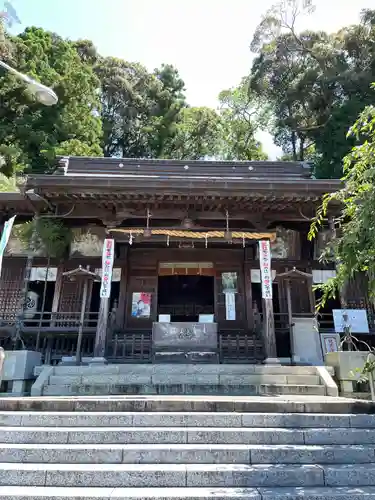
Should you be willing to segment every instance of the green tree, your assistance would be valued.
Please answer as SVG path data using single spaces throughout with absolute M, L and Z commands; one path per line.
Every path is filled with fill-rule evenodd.
M 98 90 L 99 82 L 90 65 L 83 62 L 72 42 L 63 39 L 55 34 L 36 28 L 27 28 L 23 33 L 10 39 L 12 43 L 12 58 L 6 61 L 15 66 L 20 71 L 53 88 L 59 97 L 58 105 L 46 107 L 35 101 L 25 86 L 8 73 L 3 75 L 0 91 L 0 122 L 0 141 L 3 150 L 2 154 L 7 157 L 6 172 L 9 175 L 21 165 L 23 169 L 35 171 L 44 171 L 50 167 L 51 159 L 55 156 L 57 146 L 62 153 L 64 143 L 71 149 L 71 141 L 84 144 L 86 151 L 95 156 L 102 154 L 100 143 L 102 132 L 99 110 Z
M 157 157 L 168 156 L 173 149 L 173 139 L 177 131 L 177 125 L 181 118 L 180 112 L 186 105 L 182 91 L 184 87 L 184 83 L 180 78 L 176 69 L 171 66 L 166 65 L 152 73 L 148 72 L 142 65 L 135 63 L 130 63 L 120 59 L 110 57 L 98 59 L 94 69 L 101 83 L 100 97 L 101 101 L 101 116 L 103 127 L 103 148 L 105 156 L 140 157 Z
M 174 135 L 169 144 L 169 149 L 167 157 L 178 159 L 195 160 L 203 159 L 206 157 L 217 157 L 220 151 L 222 128 L 221 117 L 215 110 L 205 107 L 189 107 L 181 109 Z
M 150 155 L 156 158 L 161 158 L 166 156 L 171 149 L 173 140 L 177 132 L 177 125 L 181 118 L 181 110 L 187 106 L 184 93 L 184 89 L 185 85 L 178 72 L 172 65 L 162 65 L 162 67 L 153 71 L 159 85 L 154 87 L 151 96 L 154 101 L 154 106 L 152 115 L 147 128 L 148 136 L 148 142 L 150 149 Z
M 313 159 L 315 164 L 315 176 L 320 177 L 340 177 L 342 173 L 342 157 L 348 153 L 355 143 L 354 138 L 346 140 L 346 132 L 364 106 L 372 102 L 369 89 L 375 70 L 375 11 L 367 10 L 362 12 L 361 22 L 357 25 L 344 28 L 336 33 L 330 34 L 310 31 L 298 32 L 296 28 L 296 20 L 300 15 L 307 14 L 313 9 L 312 3 L 301 0 L 280 0 L 267 13 L 255 32 L 251 47 L 256 54 L 251 73 L 251 88 L 261 97 L 270 103 L 273 115 L 268 128 L 273 134 L 276 143 L 295 160 Z
M 105 156 L 140 157 L 148 157 L 149 149 L 145 129 L 152 110 L 153 102 L 150 96 L 152 87 L 157 85 L 156 79 L 140 64 L 130 63 L 116 58 L 109 57 L 98 59 L 95 69 L 101 84 L 100 94 L 101 106 L 101 117 L 103 129 L 103 138 L 102 145 Z
M 375 72 L 375 10 L 363 10 L 361 16 L 361 22 L 357 25 L 346 27 L 340 30 L 335 36 L 337 45 L 340 46 L 346 62 L 345 70 L 337 76 L 340 86 L 340 92 L 335 104 L 332 109 L 328 123 L 315 134 L 314 139 L 318 155 L 316 165 L 316 176 L 326 178 L 339 178 L 342 174 L 342 158 L 349 153 L 351 149 L 356 143 L 353 136 L 347 138 L 347 130 L 356 119 L 365 106 L 373 104 L 374 94 L 370 88 Z
M 343 187 L 337 192 L 325 195 L 323 202 L 311 227 L 309 237 L 313 238 L 322 224 L 332 203 L 339 203 L 343 208 L 340 220 L 341 225 L 339 232 L 335 235 L 322 258 L 323 260 L 328 252 L 333 255 L 337 264 L 337 276 L 321 286 L 323 292 L 322 301 L 323 305 L 327 299 L 335 296 L 337 292 L 358 275 L 364 275 L 367 279 L 370 296 L 375 297 L 375 144 L 375 106 L 367 106 L 349 131 L 349 135 L 362 144 L 354 147 L 350 153 L 343 159 L 344 168 Z
M 260 125 L 264 125 L 267 121 L 267 108 L 257 99 L 251 94 L 249 87 L 249 81 L 245 78 L 238 87 L 231 89 L 222 91 L 219 95 L 220 110 L 221 116 L 221 131 L 220 158 L 226 160 L 263 160 L 267 159 L 267 155 L 263 152 L 260 142 L 255 138 L 255 134 Z

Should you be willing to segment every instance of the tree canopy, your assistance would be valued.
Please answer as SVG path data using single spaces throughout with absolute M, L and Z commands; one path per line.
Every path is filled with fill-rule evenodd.
M 267 11 L 252 36 L 251 50 L 254 56 L 250 72 L 234 88 L 222 90 L 218 97 L 218 108 L 196 107 L 188 103 L 185 92 L 185 84 L 177 68 L 167 63 L 151 71 L 140 63 L 100 55 L 91 39 L 69 40 L 40 28 L 30 27 L 16 37 L 7 34 L 0 22 L 0 57 L 11 66 L 53 88 L 60 98 L 57 106 L 43 107 L 13 75 L 0 69 L 0 172 L 8 176 L 20 172 L 44 172 L 50 169 L 56 155 L 65 155 L 152 158 L 243 160 L 259 160 L 268 158 L 256 136 L 259 130 L 268 130 L 283 151 L 282 159 L 312 162 L 315 177 L 338 178 L 342 175 L 343 159 L 359 141 L 355 135 L 347 136 L 347 131 L 362 110 L 373 102 L 374 95 L 370 88 L 375 72 L 375 10 L 363 10 L 359 24 L 343 27 L 335 33 L 310 30 L 300 31 L 298 25 L 301 16 L 309 16 L 314 9 L 313 0 L 275 0 L 275 5 Z
M 45 172 L 53 165 L 56 155 L 106 156 L 149 158 L 201 159 L 205 158 L 256 159 L 265 156 L 259 143 L 255 138 L 257 127 L 248 116 L 246 122 L 228 107 L 217 109 L 188 106 L 185 94 L 185 84 L 176 68 L 167 63 L 151 72 L 141 64 L 112 57 L 102 57 L 90 40 L 70 41 L 40 28 L 30 27 L 18 36 L 9 36 L 0 25 L 2 32 L 0 39 L 0 57 L 11 66 L 54 89 L 59 98 L 58 105 L 45 107 L 36 101 L 24 85 L 9 72 L 1 71 L 0 103 L 0 172 L 10 177 L 18 172 Z M 233 88 L 228 95 L 237 91 Z
M 267 102 L 271 110 L 271 119 L 268 125 L 276 143 L 283 148 L 284 153 L 296 160 L 311 160 L 315 167 L 315 175 L 319 177 L 338 178 L 342 173 L 342 159 L 356 143 L 356 137 L 346 137 L 347 131 L 358 115 L 374 99 L 369 87 L 375 73 L 375 10 L 366 10 L 362 12 L 360 24 L 346 27 L 335 33 L 327 33 L 319 31 L 297 31 L 297 25 L 300 16 L 309 14 L 313 9 L 313 2 L 304 0 L 280 0 L 266 14 L 254 33 L 251 48 L 255 55 L 250 77 L 250 89 Z
M 20 35 L 9 39 L 11 46 L 9 56 L 4 59 L 22 72 L 54 88 L 59 97 L 58 105 L 50 107 L 42 106 L 32 98 L 24 85 L 8 72 L 2 74 L 0 92 L 1 105 L 0 112 L 0 134 L 1 154 L 6 160 L 2 168 L 3 173 L 8 175 L 19 169 L 25 170 L 46 171 L 58 147 L 62 151 L 66 148 L 68 153 L 85 151 L 93 155 L 102 155 L 100 143 L 102 134 L 102 126 L 99 114 L 99 100 L 97 90 L 99 82 L 91 66 L 83 63 L 72 43 L 64 40 L 56 35 L 37 28 L 28 28 Z
M 344 169 L 343 186 L 339 191 L 325 195 L 323 202 L 311 227 L 310 238 L 314 237 L 327 214 L 330 204 L 336 200 L 342 207 L 342 214 L 339 220 L 340 226 L 322 256 L 323 261 L 328 253 L 337 263 L 337 275 L 319 288 L 323 289 L 322 303 L 332 297 L 348 283 L 359 275 L 363 275 L 368 283 L 369 295 L 375 298 L 375 151 L 375 106 L 370 105 L 363 110 L 358 119 L 351 128 L 348 135 L 361 144 L 354 147 L 350 153 L 344 158 Z

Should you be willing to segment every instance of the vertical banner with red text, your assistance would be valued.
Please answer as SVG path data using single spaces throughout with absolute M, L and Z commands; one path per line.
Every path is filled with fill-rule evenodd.
M 259 243 L 259 256 L 261 276 L 262 288 L 262 299 L 272 299 L 272 283 L 271 260 L 271 255 L 270 242 L 267 240 L 260 240 Z
M 100 292 L 100 298 L 110 298 L 111 289 L 112 273 L 113 269 L 114 257 L 115 243 L 113 239 L 105 239 L 104 241 L 102 257 L 102 276 Z

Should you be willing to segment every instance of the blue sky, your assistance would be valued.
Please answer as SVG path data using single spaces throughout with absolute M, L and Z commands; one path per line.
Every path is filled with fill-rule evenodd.
M 269 0 L 53 0 L 10 0 L 23 24 L 15 28 L 18 32 L 31 25 L 40 26 L 72 39 L 85 38 L 93 40 L 101 55 L 110 55 L 141 63 L 151 70 L 163 63 L 175 64 L 186 84 L 188 100 L 191 105 L 216 107 L 218 93 L 223 89 L 233 87 L 249 72 L 252 58 L 249 48 L 252 35 L 263 14 L 274 2 Z M 333 31 L 345 25 L 358 22 L 361 8 L 374 6 L 374 0 L 315 0 L 316 10 L 314 14 L 300 20 L 300 27 Z M 267 153 L 273 158 L 279 153 L 268 133 L 259 133 Z

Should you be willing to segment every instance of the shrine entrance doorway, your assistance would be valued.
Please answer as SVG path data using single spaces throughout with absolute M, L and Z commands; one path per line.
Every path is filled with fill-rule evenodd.
M 163 263 L 159 266 L 158 289 L 158 316 L 170 316 L 170 322 L 187 322 L 192 323 L 199 322 L 204 317 L 211 317 L 214 322 L 215 304 L 215 288 L 214 269 L 212 263 Z

